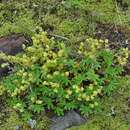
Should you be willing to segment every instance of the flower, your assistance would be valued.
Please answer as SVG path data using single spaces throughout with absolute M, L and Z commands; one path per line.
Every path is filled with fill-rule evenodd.
M 58 90 L 55 88 L 53 91 L 56 93 L 58 93 Z
M 86 96 L 85 100 L 88 101 L 90 100 L 90 97 L 88 96 Z
M 92 94 L 90 98 L 91 98 L 92 101 L 94 98 L 94 96 Z
M 94 102 L 94 105 L 97 106 L 99 105 L 98 102 Z
M 35 97 L 31 97 L 31 101 L 34 102 L 35 102 L 36 98 L 35 100 Z
M 69 72 L 67 72 L 69 71 L 65 72 L 65 76 L 69 76 Z
M 1 65 L 2 68 L 9 66 L 9 63 L 4 63 L 2 64 Z
M 22 104 L 21 103 L 17 103 L 16 106 L 17 107 L 21 107 Z
M 71 95 L 72 93 L 72 91 L 68 89 L 67 91 L 66 91 L 68 95 Z
M 91 83 L 89 86 L 89 90 L 93 90 L 93 85 Z
M 42 104 L 44 102 L 42 100 L 38 100 L 37 99 L 36 104 Z
M 81 86 L 80 91 L 84 91 L 84 88 L 82 87 Z
M 69 99 L 69 95 L 66 95 L 65 98 Z
M 109 42 L 108 39 L 104 39 L 106 40 L 103 42 L 108 43 Z
M 85 93 L 81 95 L 83 99 L 86 99 L 86 94 Z
M 93 91 L 93 96 L 95 96 L 99 93 L 97 91 Z
M 83 100 L 79 97 L 76 99 L 79 101 Z
M 94 108 L 94 104 L 90 104 L 88 105 L 92 108 Z

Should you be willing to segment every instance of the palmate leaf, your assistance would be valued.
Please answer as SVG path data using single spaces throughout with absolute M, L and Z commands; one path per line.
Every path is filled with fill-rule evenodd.
M 112 52 L 104 50 L 103 50 L 99 52 L 98 56 L 101 58 L 103 58 L 103 62 L 101 63 L 104 63 L 106 67 L 107 66 L 111 66 L 113 63 L 113 56 Z
M 43 103 L 46 107 L 47 106 L 48 109 L 52 108 L 51 109 L 55 106 L 53 106 L 53 102 L 52 98 L 42 96 L 44 97 L 42 97 Z
M 71 71 L 76 71 L 75 67 L 74 67 L 76 63 L 77 62 L 73 59 L 68 59 L 65 61 L 63 61 L 64 65 L 66 70 Z
M 87 57 L 81 61 L 80 66 L 82 67 L 86 67 L 91 68 L 91 66 L 94 62 L 91 58 Z
M 55 82 L 59 83 L 63 85 L 68 85 L 69 81 L 67 77 L 66 76 L 62 74 L 60 74 L 53 76 L 53 77 L 52 81 Z
M 26 111 L 22 113 L 22 116 L 23 120 L 28 121 L 31 117 L 32 115 L 27 111 L 26 113 Z
M 82 60 L 80 64 L 80 69 L 81 67 L 83 71 L 88 71 L 86 70 L 91 69 L 98 70 L 100 68 L 101 68 L 100 62 L 98 62 L 95 60 L 88 57 L 86 57 L 86 58 Z
M 82 81 L 86 79 L 86 76 L 83 74 L 79 74 L 73 78 L 72 83 L 74 84 L 78 84 L 82 83 Z
M 17 87 L 21 87 L 16 85 L 18 84 L 14 84 L 13 81 L 15 80 L 19 80 L 20 83 L 22 79 L 22 78 L 18 76 L 14 73 L 15 74 L 11 74 L 10 76 L 4 78 L 2 82 L 5 88 L 6 89 L 11 91 L 12 93 Z
M 65 92 L 63 87 L 65 86 L 61 87 L 57 90 L 59 90 L 59 92 L 57 96 L 57 98 L 60 98 L 60 100 L 63 96 L 64 98 Z
M 33 110 L 34 112 L 41 113 L 39 112 L 44 111 L 44 106 L 40 104 L 33 104 L 30 106 L 31 110 Z
M 41 77 L 41 67 L 39 65 L 35 64 L 31 69 L 31 70 L 33 74 L 35 82 L 34 80 L 34 82 L 37 83 L 41 82 L 40 75 Z
M 59 107 L 55 107 L 54 110 L 54 112 L 59 116 L 63 116 L 64 114 L 64 113 L 63 109 Z
M 50 96 L 50 97 L 54 95 L 54 94 L 51 88 L 47 86 L 41 86 L 38 88 L 37 89 L 37 85 L 35 88 L 33 88 L 30 94 L 33 96 L 41 95 L 42 96 L 46 96 L 46 95 Z
M 119 66 L 114 67 L 110 66 L 106 68 L 105 71 L 106 75 L 113 76 L 111 77 L 121 74 L 123 71 L 123 67 Z
M 81 114 L 87 114 L 92 113 L 92 110 L 89 106 L 85 105 L 81 105 L 80 108 Z
M 104 91 L 104 92 L 106 95 L 110 95 L 111 92 L 116 89 L 119 84 L 119 81 L 114 79 L 115 80 L 111 80 L 109 84 L 110 85 L 105 86 Z
M 87 74 L 85 74 L 87 78 L 88 79 L 92 81 L 98 81 L 99 79 L 99 75 L 95 74 L 94 70 L 90 69 L 91 70 L 87 70 L 89 71 L 85 73 Z
M 76 109 L 77 108 L 77 104 L 76 103 L 72 101 L 73 102 L 69 102 L 65 104 L 64 109 L 67 110 Z

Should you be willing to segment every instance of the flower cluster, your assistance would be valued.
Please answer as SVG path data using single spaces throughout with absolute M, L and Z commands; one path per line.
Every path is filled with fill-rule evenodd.
M 120 49 L 120 50 L 117 55 L 117 62 L 121 65 L 125 65 L 127 63 L 130 52 L 128 49 L 129 48 L 124 48 Z
M 0 84 L 1 92 L 0 94 L 6 93 L 11 101 L 10 103 L 14 109 L 18 110 L 22 113 L 26 111 L 35 112 L 40 112 L 44 109 L 48 109 L 52 110 L 59 115 L 63 115 L 65 110 L 75 109 L 79 109 L 83 114 L 88 113 L 94 108 L 98 110 L 99 104 L 100 95 L 112 91 L 117 84 L 120 77 L 121 67 L 125 64 L 128 57 L 128 50 L 124 49 L 120 55 L 116 53 L 111 51 L 108 46 L 108 40 L 99 40 L 88 38 L 85 42 L 81 42 L 75 53 L 73 48 L 68 47 L 62 42 L 57 42 L 53 37 L 49 39 L 46 32 L 43 32 L 32 37 L 33 42 L 32 46 L 27 47 L 23 44 L 24 53 L 19 54 L 14 56 L 7 55 L 3 53 L 0 53 L 0 58 L 5 60 L 14 64 L 14 73 L 8 76 L 2 80 Z M 120 64 L 115 63 L 115 58 L 119 60 L 119 56 L 124 64 L 118 63 Z M 125 55 L 125 60 L 120 57 Z M 76 56 L 72 57 L 72 52 Z M 110 90 L 107 88 L 111 88 Z
M 80 54 L 84 54 L 86 56 L 90 56 L 88 57 L 94 58 L 99 50 L 103 48 L 107 50 L 109 50 L 108 47 L 108 40 L 107 39 L 103 41 L 104 40 L 100 40 L 89 38 L 87 38 L 84 43 L 82 41 L 80 44 L 78 52 Z

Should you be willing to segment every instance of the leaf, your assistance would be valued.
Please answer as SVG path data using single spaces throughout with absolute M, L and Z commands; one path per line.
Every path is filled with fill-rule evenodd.
M 55 82 L 57 82 L 63 85 L 68 85 L 69 81 L 67 77 L 65 75 L 61 74 L 57 75 L 52 77 L 54 78 L 52 80 Z
M 40 75 L 41 77 L 41 69 L 39 65 L 34 65 L 32 69 L 34 78 L 36 80 L 34 82 L 38 83 L 41 82 Z
M 63 109 L 59 107 L 55 107 L 54 112 L 59 116 L 63 116 L 64 114 Z
M 43 105 L 39 104 L 41 105 L 36 104 L 32 104 L 34 105 L 31 105 L 31 109 L 35 112 L 39 113 L 44 110 L 44 109 Z
M 98 81 L 99 80 L 99 76 L 96 74 L 95 74 L 94 70 L 90 69 L 90 71 L 89 69 L 87 73 L 86 71 L 86 76 L 88 80 L 94 81 Z
M 78 75 L 74 77 L 72 81 L 74 85 L 75 84 L 79 84 L 83 82 L 82 81 L 86 79 L 85 75 L 81 74 L 76 74 Z
M 92 110 L 90 109 L 91 108 L 86 105 L 81 105 L 80 108 L 81 114 L 88 114 L 92 112 Z
M 103 58 L 104 62 L 107 67 L 112 65 L 113 61 L 113 54 L 112 53 L 105 50 L 101 50 L 103 51 L 99 52 L 99 56 Z
M 70 102 L 66 103 L 64 109 L 65 107 L 65 111 L 66 110 L 76 109 L 77 108 L 77 104 L 76 103 L 72 101 L 73 102 Z

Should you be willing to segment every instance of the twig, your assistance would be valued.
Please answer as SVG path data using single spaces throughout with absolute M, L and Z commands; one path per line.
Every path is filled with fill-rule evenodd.
M 68 38 L 60 35 L 54 34 L 48 34 L 51 36 L 55 37 L 66 40 L 70 40 Z

